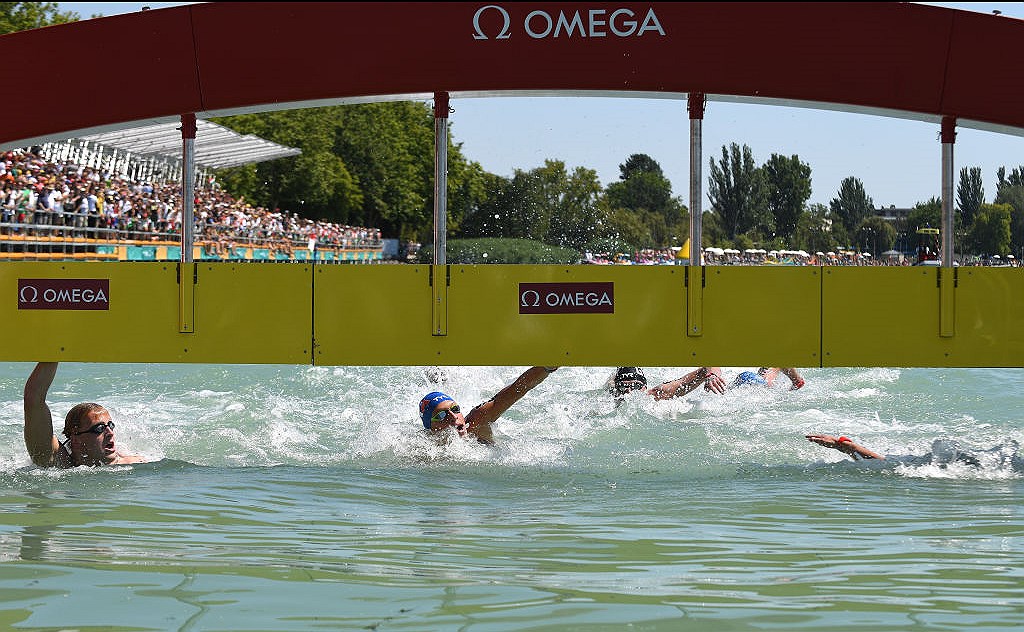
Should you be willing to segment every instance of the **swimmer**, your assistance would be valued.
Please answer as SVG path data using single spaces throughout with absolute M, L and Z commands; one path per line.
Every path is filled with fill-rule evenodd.
M 760 367 L 757 372 L 747 371 L 742 372 L 733 380 L 732 387 L 751 385 L 755 385 L 771 387 L 780 373 L 785 375 L 789 378 L 791 385 L 789 390 L 798 390 L 805 385 L 805 381 L 800 375 L 795 368 L 765 367 Z
M 461 408 L 451 396 L 439 391 L 429 393 L 419 402 L 419 412 L 424 428 L 432 433 L 439 433 L 448 428 L 453 428 L 461 438 L 473 436 L 478 442 L 490 445 L 494 445 L 493 432 L 491 426 L 504 412 L 558 368 L 535 366 L 527 370 L 509 385 L 502 389 L 491 399 L 474 407 L 466 416 L 462 413 Z
M 37 466 L 67 468 L 80 466 L 115 465 L 146 462 L 146 458 L 139 455 L 120 452 L 116 444 L 114 424 L 108 411 L 97 403 L 84 403 L 76 405 L 67 413 L 62 433 L 67 439 L 63 442 L 59 441 L 53 430 L 51 413 L 46 401 L 46 396 L 55 376 L 58 362 L 38 363 L 26 382 L 24 389 L 24 437 L 29 456 Z
M 804 436 L 810 441 L 819 445 L 840 451 L 850 456 L 853 460 L 868 459 L 874 459 L 883 460 L 886 458 L 879 454 L 861 446 L 844 436 L 835 436 L 824 434 L 810 434 Z
M 724 393 L 726 386 L 719 373 L 714 373 L 717 368 L 701 367 L 674 380 L 665 382 L 648 390 L 646 377 L 641 367 L 618 367 L 615 374 L 607 381 L 606 388 L 619 402 L 630 392 L 641 390 L 658 400 L 665 400 L 677 397 L 682 397 L 703 384 L 706 390 L 720 394 Z
M 944 439 L 937 439 L 932 442 L 931 451 L 923 455 L 889 455 L 888 459 L 884 456 L 860 445 L 845 436 L 836 436 L 825 434 L 810 434 L 805 436 L 810 442 L 843 452 L 855 460 L 887 460 L 898 464 L 914 466 L 931 465 L 946 467 L 953 465 L 967 466 L 979 468 L 996 468 L 1008 466 L 1021 470 L 1021 462 L 1018 456 L 1019 444 L 1012 440 L 988 449 L 981 449 L 961 445 L 959 441 Z
M 705 391 L 723 395 L 728 388 L 750 385 L 772 386 L 779 373 L 785 374 L 791 380 L 791 391 L 804 387 L 805 381 L 794 368 L 761 367 L 756 373 L 748 371 L 741 373 L 729 386 L 724 380 L 720 367 L 701 367 L 678 378 L 648 389 L 645 375 L 640 367 L 620 367 L 605 386 L 619 402 L 628 393 L 637 390 L 644 390 L 656 400 L 665 400 L 684 396 L 703 384 Z

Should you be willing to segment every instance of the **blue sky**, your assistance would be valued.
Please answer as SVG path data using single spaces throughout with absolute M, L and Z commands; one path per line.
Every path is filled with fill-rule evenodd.
M 510 177 L 514 169 L 529 169 L 542 165 L 545 159 L 561 159 L 570 167 L 594 168 L 605 185 L 619 178 L 619 166 L 631 154 L 644 152 L 660 162 L 675 191 L 689 205 L 689 122 L 684 99 L 542 97 L 538 98 L 477 98 L 452 100 L 452 133 L 467 157 L 491 172 Z M 759 164 L 772 154 L 797 155 L 812 167 L 812 202 L 826 204 L 835 196 L 842 180 L 850 175 L 860 179 L 877 206 L 906 207 L 940 194 L 941 156 L 937 124 L 867 115 L 773 106 L 709 102 L 703 128 L 705 179 L 709 157 L 721 155 L 721 147 L 734 142 L 750 146 Z M 987 202 L 993 200 L 997 168 L 1024 165 L 1024 137 L 959 128 L 954 154 L 957 172 L 962 166 L 982 167 Z M 97 13 L 107 16 L 140 10 L 144 6 L 160 8 L 184 3 L 60 3 L 62 10 L 73 10 L 85 19 Z M 1003 15 L 1024 19 L 1024 3 L 929 3 L 981 12 L 1001 11 Z

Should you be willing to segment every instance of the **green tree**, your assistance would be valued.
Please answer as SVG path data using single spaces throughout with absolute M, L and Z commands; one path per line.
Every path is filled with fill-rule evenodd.
M 919 245 L 921 238 L 916 231 L 921 228 L 936 228 L 941 229 L 942 219 L 942 202 L 940 198 L 934 196 L 928 200 L 916 203 L 907 216 L 903 224 L 903 232 L 898 234 L 898 239 L 905 245 L 907 250 L 913 250 Z
M 362 221 L 363 195 L 357 179 L 348 169 L 343 159 L 333 152 L 335 130 L 340 114 L 335 108 L 283 111 L 230 117 L 216 121 L 243 134 L 257 135 L 282 144 L 298 147 L 302 152 L 299 156 L 220 170 L 218 174 L 219 183 L 234 194 L 246 197 L 251 203 L 296 212 L 306 217 L 356 224 L 371 225 Z
M 342 158 L 359 183 L 363 196 L 360 219 L 363 225 L 381 226 L 387 234 L 416 235 L 422 238 L 430 234 L 433 223 L 434 189 L 434 120 L 432 110 L 423 102 L 391 102 L 341 106 L 334 108 L 340 116 L 334 131 L 333 152 Z M 449 165 L 461 159 L 461 153 L 449 143 Z
M 983 204 L 980 209 L 968 233 L 968 244 L 972 251 L 979 254 L 997 254 L 1004 255 L 1010 253 L 1011 241 L 1010 225 L 1012 208 L 1007 204 Z
M 777 154 L 773 154 L 762 168 L 767 189 L 767 207 L 774 219 L 776 234 L 785 241 L 792 241 L 799 219 L 805 211 L 805 205 L 811 194 L 811 168 L 808 164 L 801 162 L 797 155 L 787 157 Z
M 1001 167 L 997 172 L 997 191 L 994 202 L 996 204 L 1007 204 L 1011 206 L 1011 246 L 1014 252 L 1019 253 L 1024 246 L 1024 167 L 1016 167 L 1007 178 L 1005 167 Z
M 602 218 L 602 210 L 598 204 L 602 194 L 602 188 L 595 170 L 579 167 L 569 174 L 563 161 L 546 160 L 544 166 L 535 171 L 541 184 L 544 202 L 547 207 L 550 220 L 544 240 L 547 244 L 580 250 L 595 236 L 597 229 L 596 225 Z
M 469 215 L 487 198 L 488 184 L 494 176 L 485 171 L 478 162 L 463 160 L 449 161 L 448 176 L 448 231 L 451 236 L 459 233 L 462 224 Z M 461 152 L 461 144 L 455 145 Z
M 932 197 L 928 201 L 916 203 L 907 216 L 906 223 L 906 229 L 910 235 L 915 235 L 917 229 L 926 227 L 937 228 L 941 228 L 942 220 L 942 200 L 936 197 Z
M 546 160 L 543 166 L 528 171 L 516 170 L 511 180 L 494 176 L 482 178 L 484 194 L 467 215 L 461 237 L 499 237 L 529 239 L 580 250 L 607 226 L 607 212 L 601 204 L 602 189 L 595 170 L 580 167 L 569 173 L 564 162 L 556 160 Z
M 855 233 L 855 245 L 870 252 L 876 258 L 880 253 L 891 249 L 895 243 L 897 236 L 897 231 L 891 224 L 878 215 L 873 215 L 863 220 Z
M 984 192 L 981 167 L 964 167 L 961 169 L 957 191 L 957 203 L 962 225 L 970 226 L 984 201 Z
M 712 246 L 725 247 L 733 241 L 727 233 L 720 216 L 717 212 L 710 210 L 702 213 L 702 240 L 705 247 Z
M 0 35 L 54 25 L 78 21 L 80 17 L 78 13 L 71 11 L 65 12 L 59 11 L 59 3 L 51 2 L 24 2 L 10 3 L 2 2 L 0 6 Z
M 526 171 L 517 169 L 505 187 L 498 193 L 496 200 L 497 204 L 493 214 L 495 229 L 494 236 L 542 241 L 547 236 L 551 218 L 551 210 L 544 198 L 539 175 L 534 171 Z
M 829 217 L 829 208 L 821 204 L 813 204 L 799 217 L 794 233 L 794 246 L 811 253 L 818 252 L 826 252 L 834 250 L 838 244 L 834 237 L 831 229 L 833 225 Z
M 619 208 L 610 210 L 606 222 L 606 228 L 589 245 L 588 249 L 593 252 L 606 252 L 612 254 L 652 247 L 654 243 L 650 227 L 640 214 L 626 209 Z
M 1005 167 L 1000 167 L 997 171 L 997 193 L 1007 186 L 1015 187 L 1024 186 L 1024 166 L 1018 166 L 1012 170 L 1008 176 L 1007 176 Z
M 606 190 L 607 205 L 613 210 L 622 210 L 634 213 L 641 226 L 646 228 L 647 234 L 638 241 L 630 240 L 633 249 L 681 245 L 688 233 L 689 218 L 680 199 L 672 195 L 671 182 L 665 177 L 659 163 L 646 154 L 632 154 L 620 167 L 620 180 L 609 184 Z M 612 232 L 634 234 L 633 227 L 636 223 L 631 219 L 627 221 L 621 214 L 616 213 L 607 218 L 613 224 L 623 222 Z
M 323 218 L 342 223 L 380 227 L 386 235 L 423 240 L 432 233 L 434 197 L 434 122 L 432 110 L 423 102 L 399 102 L 352 105 L 265 113 L 227 117 L 216 121 L 241 133 L 252 134 L 303 150 L 300 157 L 282 159 L 218 172 L 218 179 L 236 195 L 242 195 L 255 204 L 286 209 L 311 218 Z M 448 230 L 455 233 L 464 217 L 483 201 L 487 184 L 482 167 L 465 159 L 460 146 L 449 137 L 448 158 Z
M 575 264 L 581 261 L 580 253 L 570 249 L 556 247 L 530 240 L 490 238 L 480 239 L 459 239 L 449 240 L 446 245 L 446 259 L 451 264 L 482 264 L 493 263 L 516 264 Z M 419 250 L 417 259 L 422 263 L 430 263 L 433 259 L 432 245 Z
M 764 226 L 772 222 L 767 212 L 767 198 L 763 173 L 756 167 L 751 149 L 744 144 L 742 148 L 733 142 L 728 148 L 723 145 L 721 159 L 717 164 L 713 158 L 710 161 L 709 190 L 708 195 L 726 236 L 731 239 L 758 226 Z
M 853 233 L 860 223 L 874 211 L 873 201 L 867 194 L 862 182 L 857 178 L 851 176 L 844 179 L 841 183 L 837 197 L 832 199 L 830 203 L 830 210 L 833 220 L 841 223 L 848 233 Z
M 607 193 L 609 204 L 614 208 L 621 208 L 635 211 L 643 209 L 660 213 L 670 219 L 669 214 L 678 213 L 679 204 L 672 196 L 671 184 L 656 161 L 645 154 L 633 154 L 620 167 L 620 180 L 607 185 Z
M 498 237 L 502 236 L 504 226 L 507 221 L 503 214 L 510 211 L 510 207 L 505 200 L 505 196 L 511 193 L 511 180 L 495 174 L 484 172 L 481 180 L 482 195 L 472 204 L 460 226 L 457 236 L 461 238 L 475 238 Z

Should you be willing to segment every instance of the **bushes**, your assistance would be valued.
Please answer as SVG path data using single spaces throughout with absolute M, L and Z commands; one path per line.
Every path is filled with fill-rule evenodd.
M 552 246 L 533 240 L 497 238 L 479 238 L 474 239 L 448 240 L 446 250 L 447 262 L 453 264 L 483 264 L 487 263 L 510 264 L 577 264 L 582 259 L 579 253 L 570 249 Z M 418 263 L 433 263 L 433 246 L 426 246 L 419 251 Z

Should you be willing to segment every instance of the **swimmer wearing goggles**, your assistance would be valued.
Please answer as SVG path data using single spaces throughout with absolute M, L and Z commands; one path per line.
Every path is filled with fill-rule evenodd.
M 425 429 L 431 433 L 440 433 L 452 427 L 460 438 L 467 439 L 472 436 L 480 443 L 494 444 L 492 425 L 500 416 L 529 391 L 545 380 L 557 367 L 534 366 L 527 370 L 514 381 L 502 389 L 491 399 L 473 408 L 468 414 L 464 415 L 460 406 L 451 396 L 439 391 L 432 392 L 423 397 L 419 403 L 420 419 Z
M 51 412 L 46 402 L 46 396 L 56 374 L 58 363 L 38 363 L 26 382 L 24 390 L 24 403 L 25 419 L 24 436 L 28 455 L 37 466 L 68 468 L 80 466 L 117 465 L 145 462 L 146 457 L 121 451 L 116 442 L 115 425 L 107 409 L 97 403 L 84 403 L 74 406 L 67 414 L 62 434 L 67 438 L 61 443 L 54 433 Z

